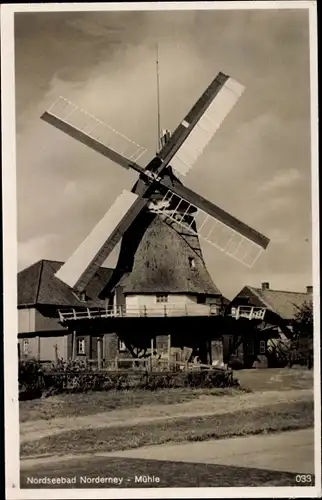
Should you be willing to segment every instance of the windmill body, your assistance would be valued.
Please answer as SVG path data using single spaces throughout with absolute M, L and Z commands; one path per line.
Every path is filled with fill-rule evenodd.
M 162 308 L 165 303 L 168 307 L 179 307 L 189 303 L 210 304 L 220 303 L 221 293 L 213 282 L 207 269 L 204 261 L 197 232 L 188 231 L 180 224 L 158 212 L 159 205 L 163 208 L 162 201 L 164 194 L 159 192 L 154 194 L 150 199 L 150 203 L 126 232 L 123 236 L 118 260 L 114 274 L 102 294 L 112 294 L 114 304 L 132 307 L 158 307 Z M 185 204 L 177 209 L 174 203 L 169 203 L 167 209 L 175 217 L 181 218 L 186 210 Z M 184 217 L 190 222 L 195 215 L 191 212 Z M 176 177 L 172 176 L 172 182 L 180 182 Z
M 192 190 L 187 188 L 179 181 L 177 174 L 186 175 L 195 164 L 226 116 L 242 94 L 244 87 L 223 73 L 219 73 L 171 135 L 167 133 L 156 156 L 143 168 L 138 162 L 146 150 L 141 146 L 128 139 L 75 105 L 64 99 L 59 99 L 41 118 L 125 168 L 131 168 L 139 173 L 139 178 L 130 192 L 125 189 L 102 219 L 75 252 L 55 275 L 79 294 L 83 293 L 97 271 L 117 244 L 122 240 L 119 258 L 113 277 L 102 292 L 111 302 L 116 312 L 121 305 L 127 314 L 132 310 L 157 309 L 156 316 L 166 316 L 160 312 L 164 306 L 177 308 L 177 316 L 191 303 L 204 307 L 207 303 L 219 301 L 221 296 L 220 292 L 212 281 L 204 263 L 199 242 L 200 237 L 250 268 L 270 241 L 266 237 Z M 158 323 L 155 330 L 164 328 Z

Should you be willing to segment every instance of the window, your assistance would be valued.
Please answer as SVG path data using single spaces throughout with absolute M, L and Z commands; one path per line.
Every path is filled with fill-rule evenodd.
M 23 342 L 23 354 L 26 355 L 28 354 L 29 350 L 29 341 L 28 339 L 24 339 Z
M 83 338 L 78 338 L 77 341 L 77 354 L 80 355 L 85 355 L 85 339 Z
M 167 303 L 168 301 L 168 295 L 166 294 L 156 294 L 156 302 L 159 303 Z
M 261 340 L 259 344 L 259 353 L 262 354 L 266 354 L 266 342 L 265 340 Z
M 200 294 L 198 295 L 197 296 L 197 304 L 205 304 L 206 302 L 206 295 Z
M 189 265 L 191 269 L 195 269 L 196 266 L 195 259 L 191 257 L 187 258 L 189 259 Z
M 123 352 L 127 350 L 125 343 L 123 341 L 119 340 L 118 343 L 118 350 L 121 352 Z

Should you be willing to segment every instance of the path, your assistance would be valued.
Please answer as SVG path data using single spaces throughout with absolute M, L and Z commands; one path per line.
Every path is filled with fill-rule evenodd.
M 314 474 L 314 429 L 306 429 L 305 430 L 291 431 L 269 435 L 252 436 L 232 438 L 223 440 L 213 440 L 201 442 L 178 444 L 167 444 L 117 452 L 113 452 L 105 455 L 111 457 L 138 458 L 152 460 L 166 460 L 196 463 L 228 465 L 243 467 L 249 467 L 306 474 Z
M 92 415 L 73 417 L 62 417 L 49 420 L 37 420 L 20 423 L 20 443 L 36 440 L 49 436 L 72 430 L 93 428 L 131 426 L 177 418 L 190 418 L 200 416 L 218 415 L 239 410 L 248 410 L 263 406 L 281 403 L 289 403 L 303 401 L 311 401 L 313 397 L 313 389 L 299 389 L 286 391 L 270 391 L 251 393 L 245 393 L 234 396 L 213 396 L 205 395 L 195 400 L 171 405 L 154 405 L 128 409 L 108 411 Z
M 26 459 L 21 461 L 21 488 L 28 487 L 28 478 L 59 477 L 75 478 L 76 487 L 115 487 L 114 484 L 99 484 L 90 486 L 81 483 L 81 477 L 111 477 L 123 479 L 119 487 L 183 487 L 210 486 L 214 487 L 251 486 L 302 486 L 296 482 L 297 474 L 312 474 L 312 484 L 306 482 L 305 486 L 313 486 L 313 448 L 314 438 L 312 428 L 302 431 L 294 431 L 265 436 L 253 436 L 205 442 L 154 446 L 128 451 L 79 456 L 51 457 L 36 459 Z M 136 482 L 135 476 L 143 475 L 160 478 L 158 483 L 144 484 Z M 37 487 L 54 487 L 49 485 Z

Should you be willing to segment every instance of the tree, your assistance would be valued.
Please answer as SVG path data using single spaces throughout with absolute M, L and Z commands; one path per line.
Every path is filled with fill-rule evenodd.
M 301 364 L 306 364 L 310 370 L 313 365 L 313 305 L 312 300 L 308 302 L 304 302 L 301 306 L 295 306 L 297 310 L 292 322 L 293 330 L 293 334 L 291 344 L 291 353 L 290 364 L 294 364 L 294 362 Z

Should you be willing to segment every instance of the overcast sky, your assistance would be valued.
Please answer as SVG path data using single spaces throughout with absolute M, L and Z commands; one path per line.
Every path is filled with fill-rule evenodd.
M 309 45 L 308 12 L 303 10 L 154 12 L 38 13 L 16 14 L 15 26 L 18 216 L 19 270 L 40 259 L 66 260 L 110 206 L 122 189 L 131 187 L 136 176 L 75 141 L 41 120 L 40 116 L 59 95 L 63 95 L 146 147 L 148 151 L 142 162 L 149 160 L 155 152 L 157 135 L 155 43 L 159 43 L 161 118 L 161 126 L 172 131 L 218 72 L 223 71 L 243 83 L 247 89 L 194 168 L 183 181 L 188 186 L 269 237 L 272 242 L 251 270 L 206 244 L 202 244 L 205 261 L 214 281 L 223 294 L 231 298 L 246 284 L 257 286 L 263 281 L 269 281 L 272 288 L 301 291 L 311 284 L 310 116 L 309 111 Z M 115 252 L 107 264 L 114 265 Z

